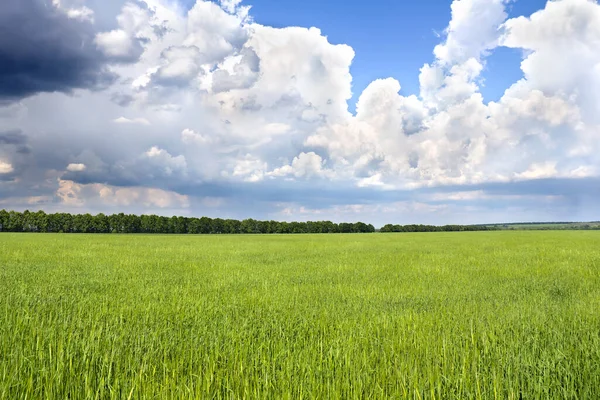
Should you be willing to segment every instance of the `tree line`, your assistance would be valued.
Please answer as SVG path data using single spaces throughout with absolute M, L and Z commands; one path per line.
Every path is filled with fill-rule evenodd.
M 336 223 L 329 221 L 288 222 L 272 221 L 263 221 L 251 219 L 239 220 L 203 217 L 199 218 L 194 217 L 145 215 L 119 214 L 106 215 L 102 213 L 94 215 L 89 214 L 49 213 L 42 211 L 31 212 L 27 210 L 23 212 L 0 210 L 0 232 L 35 232 L 58 233 L 144 233 L 177 234 L 276 234 L 323 233 L 371 233 L 377 231 L 373 225 L 361 222 L 351 223 Z M 474 225 L 446 225 L 442 226 L 426 225 L 400 225 L 388 224 L 379 229 L 380 233 L 403 232 L 434 232 L 499 230 L 498 226 Z
M 399 225 L 387 224 L 380 229 L 380 232 L 384 233 L 397 232 L 446 232 L 469 231 L 479 231 L 498 230 L 497 228 L 484 225 L 446 225 L 442 226 L 428 225 L 417 225 L 413 224 L 409 225 Z
M 176 216 L 170 217 L 151 215 L 134 215 L 121 213 L 110 215 L 101 214 L 93 215 L 89 214 L 47 213 L 43 211 L 32 212 L 28 211 L 21 212 L 0 210 L 0 232 L 43 232 L 66 233 L 150 233 L 173 234 L 271 234 L 278 233 L 282 234 L 301 233 L 368 233 L 375 232 L 374 226 L 363 222 L 349 223 L 334 223 L 330 221 L 289 222 L 267 221 L 262 221 L 251 219 L 240 220 L 202 217 L 201 218 Z

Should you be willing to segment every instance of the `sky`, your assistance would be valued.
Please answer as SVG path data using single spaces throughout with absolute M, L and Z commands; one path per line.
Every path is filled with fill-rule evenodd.
M 600 220 L 600 162 L 600 5 L 594 0 L 426 0 L 414 2 L 384 0 L 376 2 L 257 0 L 5 0 L 0 12 L 0 208 L 97 213 L 146 213 L 245 219 L 362 221 L 379 226 L 388 223 L 424 223 L 428 224 Z

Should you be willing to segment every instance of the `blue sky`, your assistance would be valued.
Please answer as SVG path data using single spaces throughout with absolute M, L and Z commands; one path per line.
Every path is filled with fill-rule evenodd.
M 469 223 L 600 219 L 597 197 L 600 168 L 600 6 L 596 0 L 443 0 L 362 2 L 331 1 L 213 0 L 75 0 L 4 0 L 0 13 L 0 25 L 7 34 L 0 36 L 0 208 L 79 212 L 123 212 L 286 220 L 364 221 L 380 226 L 386 223 Z

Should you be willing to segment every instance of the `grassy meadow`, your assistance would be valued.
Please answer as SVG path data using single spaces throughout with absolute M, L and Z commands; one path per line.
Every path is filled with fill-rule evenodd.
M 151 235 L 0 234 L 0 399 L 165 399 L 196 398 L 275 399 L 371 399 L 394 398 L 427 399 L 536 399 L 600 399 L 600 231 L 520 232 L 501 231 L 458 233 L 203 236 Z

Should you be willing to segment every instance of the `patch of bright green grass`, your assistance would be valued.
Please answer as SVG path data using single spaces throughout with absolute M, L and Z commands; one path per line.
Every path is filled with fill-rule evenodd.
M 600 398 L 600 232 L 476 232 L 411 234 L 244 236 L 189 236 L 0 234 L 0 399 L 240 398 L 253 399 L 319 398 L 514 399 Z

